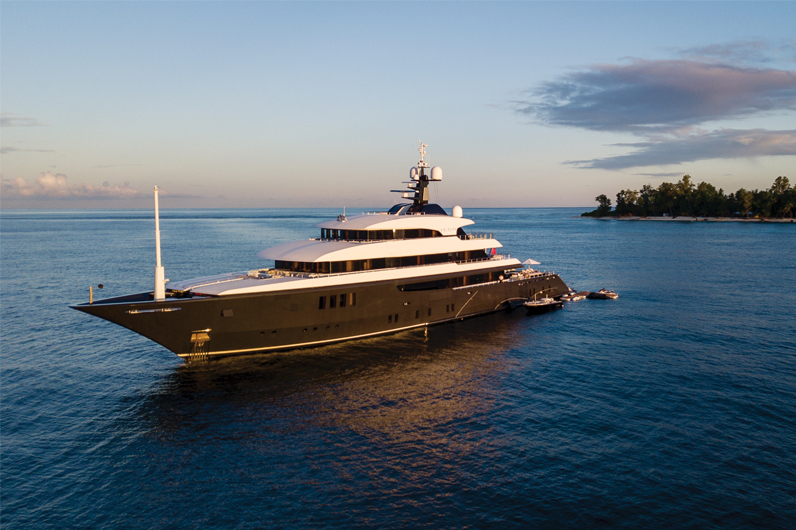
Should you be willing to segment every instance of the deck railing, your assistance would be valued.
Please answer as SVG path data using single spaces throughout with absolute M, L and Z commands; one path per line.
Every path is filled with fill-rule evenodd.
M 475 259 L 445 262 L 427 264 L 411 265 L 396 267 L 339 272 L 335 273 L 321 273 L 293 271 L 285 271 L 277 269 L 269 269 L 268 274 L 275 277 L 297 277 L 316 278 L 354 274 L 401 269 L 405 269 L 417 267 L 426 267 L 438 265 L 461 264 L 465 264 L 497 260 L 506 260 L 510 259 L 510 255 L 496 255 L 483 259 Z

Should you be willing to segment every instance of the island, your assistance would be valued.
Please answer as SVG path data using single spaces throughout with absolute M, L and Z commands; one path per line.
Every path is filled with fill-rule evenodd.
M 725 194 L 722 189 L 717 189 L 709 183 L 703 181 L 695 186 L 690 175 L 684 175 L 680 181 L 675 183 L 663 182 L 656 188 L 646 184 L 638 191 L 630 189 L 619 191 L 616 196 L 616 206 L 612 208 L 611 199 L 602 193 L 594 199 L 598 202 L 598 208 L 590 212 L 583 213 L 582 217 L 611 218 L 622 220 L 707 220 L 713 221 L 732 220 L 758 222 L 762 221 L 777 222 L 793 222 L 796 211 L 796 186 L 791 186 L 787 177 L 779 176 L 768 190 L 747 190 L 742 188 L 734 193 Z

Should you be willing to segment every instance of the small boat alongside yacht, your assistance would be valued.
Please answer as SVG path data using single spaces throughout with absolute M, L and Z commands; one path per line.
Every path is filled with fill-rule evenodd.
M 570 292 L 560 297 L 560 300 L 565 301 L 574 302 L 579 301 L 585 299 L 589 293 L 585 291 L 579 292 L 573 291 L 575 290 L 570 290 Z
M 615 291 L 607 290 L 603 288 L 596 292 L 592 292 L 587 295 L 587 298 L 592 299 L 618 299 L 619 295 Z
M 564 302 L 553 298 L 546 297 L 536 300 L 531 300 L 524 302 L 524 306 L 525 306 L 529 315 L 546 313 L 563 307 Z

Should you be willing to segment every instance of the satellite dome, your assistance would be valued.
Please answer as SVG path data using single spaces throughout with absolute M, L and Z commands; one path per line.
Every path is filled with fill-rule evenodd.
M 418 180 L 418 170 L 416 167 L 412 167 L 410 170 L 410 179 L 413 180 Z
M 463 211 L 461 207 L 457 205 L 452 208 L 452 216 L 456 218 L 461 218 L 463 215 Z
M 435 166 L 431 169 L 431 173 L 430 180 L 435 181 L 441 181 L 442 179 L 442 170 L 439 166 Z

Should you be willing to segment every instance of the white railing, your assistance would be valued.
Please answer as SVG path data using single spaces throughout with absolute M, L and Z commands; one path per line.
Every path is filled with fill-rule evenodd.
M 469 233 L 471 234 L 466 234 L 462 236 L 458 236 L 463 240 L 479 240 L 494 239 L 493 233 Z

